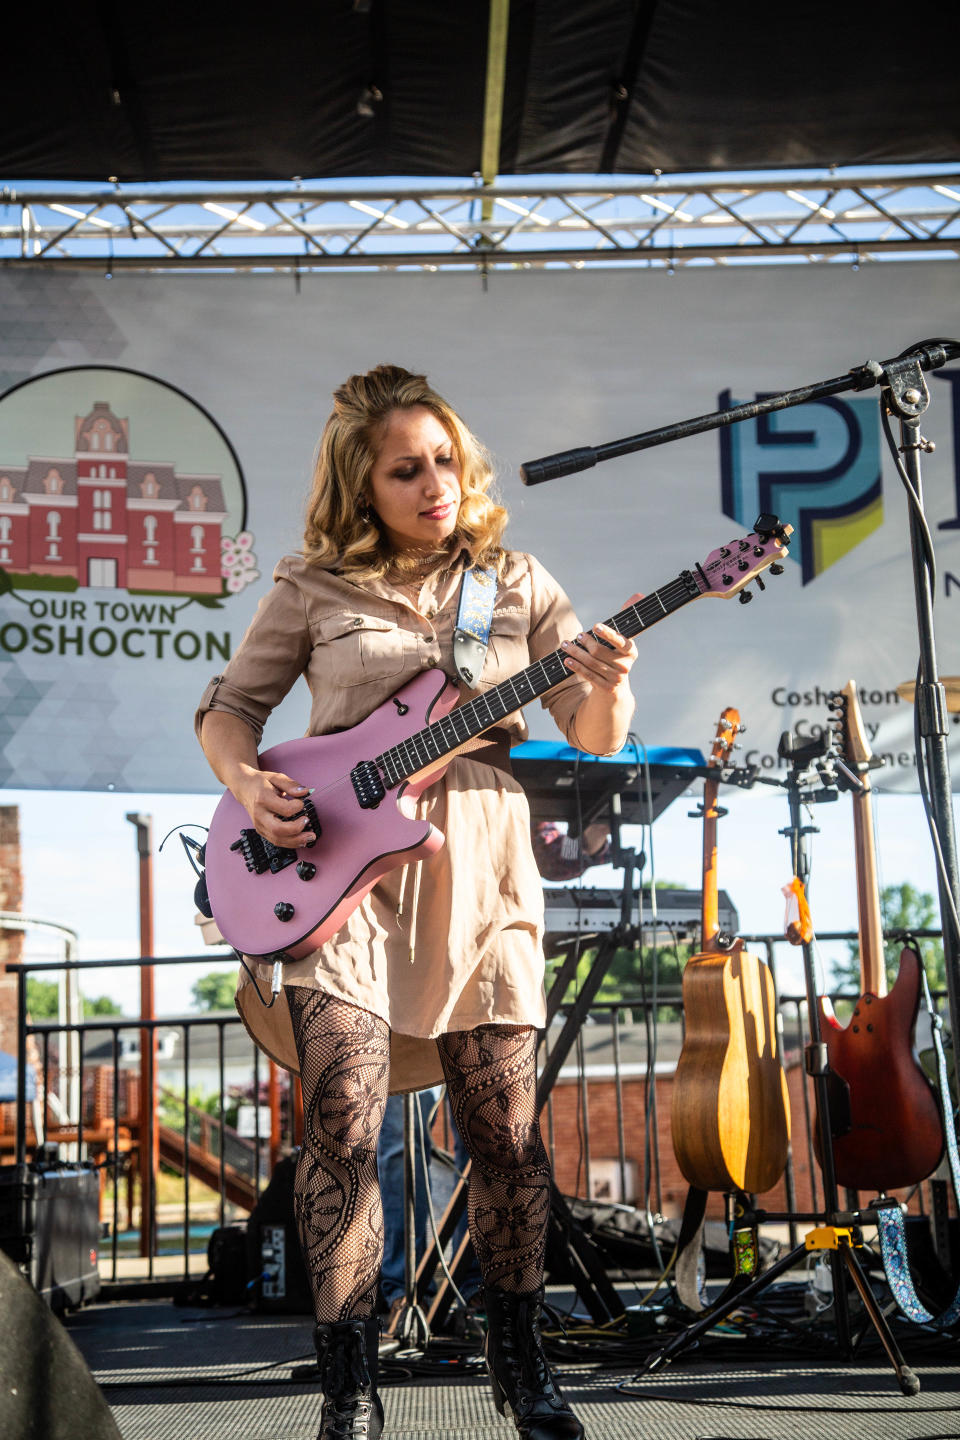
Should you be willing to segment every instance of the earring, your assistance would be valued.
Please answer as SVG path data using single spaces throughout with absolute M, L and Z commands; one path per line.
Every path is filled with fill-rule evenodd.
M 364 523 L 368 524 L 372 523 L 372 512 L 370 507 L 366 502 L 362 502 L 357 508 L 357 513 L 360 520 Z

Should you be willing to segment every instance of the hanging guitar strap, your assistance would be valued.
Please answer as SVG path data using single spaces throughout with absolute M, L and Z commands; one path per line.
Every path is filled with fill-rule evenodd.
M 706 1309 L 703 1268 L 703 1236 L 708 1192 L 698 1187 L 689 1186 L 678 1237 L 674 1273 L 677 1295 L 683 1305 L 691 1311 L 699 1313 Z
M 476 565 L 464 574 L 461 584 L 457 621 L 453 639 L 454 659 L 459 679 L 472 688 L 476 688 L 482 673 L 488 646 L 497 586 L 495 568 Z
M 910 1271 L 904 1217 L 899 1202 L 891 1198 L 875 1202 L 874 1207 L 878 1213 L 878 1232 L 885 1275 L 896 1303 L 905 1317 L 914 1323 L 930 1325 L 937 1329 L 948 1329 L 960 1320 L 960 1287 L 945 1310 L 936 1316 L 926 1309 L 917 1294 Z M 941 1032 L 942 1020 L 934 1009 L 924 967 L 921 962 L 920 970 L 926 1007 L 930 1015 L 945 1136 L 955 1196 L 960 1197 L 960 1162 L 953 1109 Z M 919 948 L 914 940 L 906 943 L 917 952 L 919 959 Z

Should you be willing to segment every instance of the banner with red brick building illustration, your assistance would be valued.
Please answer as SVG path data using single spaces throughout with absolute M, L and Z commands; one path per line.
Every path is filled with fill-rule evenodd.
M 471 272 L 273 274 L 113 275 L 0 270 L 0 783 L 10 787 L 196 792 L 218 789 L 192 733 L 193 708 L 238 644 L 281 555 L 299 549 L 315 448 L 336 387 L 350 374 L 388 360 L 428 374 L 494 454 L 499 493 L 511 513 L 508 543 L 534 553 L 565 587 L 583 624 L 614 613 L 633 591 L 652 591 L 750 528 L 758 510 L 774 509 L 796 528 L 789 561 L 750 605 L 696 601 L 640 638 L 635 729 L 646 745 L 704 746 L 724 706 L 735 705 L 747 726 L 740 758 L 775 776 L 781 731 L 815 734 L 826 724 L 829 692 L 855 679 L 871 748 L 886 761 L 874 782 L 892 790 L 915 791 L 914 709 L 897 688 L 916 674 L 918 645 L 906 499 L 880 429 L 878 390 L 849 393 L 610 461 L 586 472 L 528 489 L 517 477 L 521 462 L 568 448 L 601 444 L 890 358 L 927 335 L 960 335 L 955 261 L 874 265 L 687 267 L 673 277 L 642 268 L 495 270 L 484 284 Z M 922 463 L 927 516 L 938 562 L 935 614 L 940 672 L 960 681 L 960 364 L 930 375 Z M 303 733 L 309 698 L 301 681 L 268 723 L 265 745 Z M 535 705 L 526 711 L 535 738 L 555 738 L 549 718 Z M 954 775 L 960 774 L 960 712 L 948 716 Z

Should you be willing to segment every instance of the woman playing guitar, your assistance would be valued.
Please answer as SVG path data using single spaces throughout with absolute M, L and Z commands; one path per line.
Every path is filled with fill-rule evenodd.
M 534 1105 L 536 1029 L 544 1024 L 541 884 L 532 853 L 527 800 L 509 770 L 508 748 L 526 734 L 518 712 L 420 791 L 415 813 L 441 830 L 447 842 L 421 862 L 384 874 L 331 938 L 284 967 L 282 992 L 268 1009 L 270 964 L 241 977 L 237 1006 L 258 1045 L 302 1078 L 306 1129 L 296 1172 L 295 1211 L 314 1296 L 324 1401 L 321 1440 L 378 1439 L 383 1419 L 376 1388 L 376 1295 L 383 1231 L 374 1153 L 387 1094 L 445 1081 L 472 1163 L 468 1221 L 486 1287 L 487 1359 L 496 1404 L 508 1402 L 520 1433 L 531 1440 L 579 1440 L 583 1429 L 557 1391 L 544 1358 L 538 1328 L 551 1176 Z M 581 634 L 565 593 L 532 556 L 500 547 L 507 513 L 489 497 L 490 461 L 462 421 L 421 377 L 389 365 L 340 386 L 322 437 L 308 510 L 303 555 L 284 557 L 237 653 L 204 694 L 197 720 L 202 746 L 216 775 L 243 807 L 255 832 L 310 871 L 315 819 L 324 826 L 323 796 L 311 797 L 300 776 L 259 768 L 257 747 L 265 719 L 302 674 L 311 690 L 310 735 L 341 733 L 365 719 L 407 681 L 433 667 L 455 674 L 454 634 L 464 573 L 481 565 L 496 588 L 489 648 L 481 682 L 460 685 L 463 702 L 560 646 L 570 675 L 543 700 L 569 744 L 599 755 L 622 747 L 634 705 L 628 681 L 636 646 L 609 626 Z

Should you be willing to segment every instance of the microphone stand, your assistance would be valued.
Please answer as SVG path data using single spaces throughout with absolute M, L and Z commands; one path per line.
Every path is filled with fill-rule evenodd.
M 933 549 L 923 509 L 920 454 L 933 448 L 919 433 L 920 418 L 929 406 L 930 398 L 924 374 L 960 357 L 960 341 L 933 338 L 914 343 L 900 355 L 884 362 L 869 361 L 840 376 L 597 446 L 559 452 L 524 464 L 519 471 L 524 484 L 532 485 L 590 468 L 610 459 L 840 393 L 880 387 L 883 408 L 898 418 L 900 430 L 899 455 L 890 436 L 899 472 L 908 494 L 910 535 L 920 659 L 915 705 L 918 737 L 918 774 L 928 808 L 938 873 L 938 887 L 951 1027 L 955 1046 L 960 1042 L 960 883 L 947 740 L 948 729 L 945 691 L 938 675 L 933 620 Z M 924 781 L 923 758 L 929 777 L 929 795 Z

